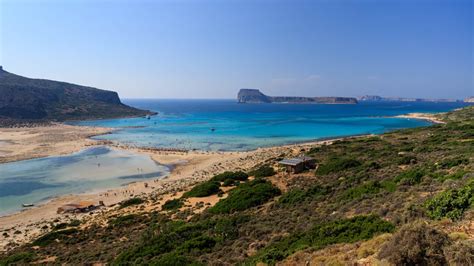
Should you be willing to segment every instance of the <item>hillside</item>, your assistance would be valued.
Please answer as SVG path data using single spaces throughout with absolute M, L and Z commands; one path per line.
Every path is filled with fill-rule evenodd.
M 302 103 L 325 104 L 356 104 L 358 99 L 347 97 L 310 97 L 288 96 L 268 96 L 264 94 L 257 89 L 240 89 L 238 94 L 237 99 L 239 103 Z
M 0 264 L 52 261 L 57 264 L 81 264 L 110 263 L 114 265 L 135 265 L 151 263 L 155 265 L 255 265 L 262 262 L 271 265 L 471 265 L 474 260 L 474 137 L 474 107 L 466 108 L 437 116 L 447 123 L 420 128 L 406 129 L 380 135 L 349 138 L 326 145 L 317 145 L 299 152 L 316 159 L 318 168 L 298 174 L 289 174 L 278 166 L 277 161 L 289 156 L 289 151 L 243 172 L 225 172 L 184 191 L 175 191 L 167 201 L 162 195 L 130 199 L 107 210 L 96 220 L 92 219 L 82 223 L 72 219 L 68 224 L 52 223 L 44 228 L 45 234 L 30 244 L 19 246 L 0 256 Z M 4 237 L 25 232 L 1 232 Z
M 19 120 L 28 120 L 32 121 L 39 120 L 55 121 L 108 118 L 145 115 L 150 112 L 141 110 L 124 105 L 120 100 L 116 92 L 103 90 L 62 82 L 40 79 L 32 79 L 13 74 L 6 71 L 0 67 L 0 119 Z

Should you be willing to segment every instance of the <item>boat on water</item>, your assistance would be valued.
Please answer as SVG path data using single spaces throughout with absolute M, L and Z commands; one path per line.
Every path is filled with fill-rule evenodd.
M 22 207 L 32 207 L 35 205 L 32 203 L 24 203 L 23 202 Z

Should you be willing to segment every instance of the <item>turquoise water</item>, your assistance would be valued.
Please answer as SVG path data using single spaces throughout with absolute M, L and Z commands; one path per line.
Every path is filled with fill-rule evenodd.
M 120 150 L 115 150 L 105 147 L 95 147 L 69 155 L 43 158 L 0 164 L 0 216 L 20 210 L 22 203 L 38 203 L 57 196 L 102 190 L 113 187 L 118 187 L 130 182 L 143 180 L 154 177 L 162 177 L 169 173 L 168 167 L 156 163 L 148 156 Z
M 255 149 L 259 147 L 278 145 L 332 137 L 384 132 L 397 129 L 424 126 L 431 124 L 422 120 L 392 118 L 392 116 L 414 112 L 428 112 L 433 113 L 447 111 L 467 105 L 462 103 L 370 103 L 366 102 L 355 105 L 270 104 L 238 104 L 233 100 L 127 100 L 126 103 L 136 107 L 160 112 L 149 119 L 141 118 L 132 118 L 76 122 L 73 124 L 113 127 L 117 129 L 114 133 L 95 137 L 133 145 L 172 148 L 236 151 Z M 160 177 L 168 174 L 169 170 L 166 166 L 158 165 L 147 156 L 124 151 L 113 150 L 105 147 L 98 147 L 65 156 L 52 157 L 0 164 L 0 215 L 19 210 L 22 203 L 37 203 L 56 196 L 101 190 L 152 177 Z
M 463 103 L 362 102 L 356 105 L 279 104 L 239 104 L 232 100 L 128 100 L 124 102 L 136 107 L 160 112 L 157 116 L 153 116 L 150 120 L 143 118 L 132 118 L 77 122 L 76 124 L 111 127 L 119 129 L 112 134 L 95 137 L 99 139 L 113 140 L 131 145 L 189 149 L 235 151 L 250 150 L 260 147 L 293 143 L 331 137 L 387 132 L 395 129 L 416 127 L 430 125 L 427 121 L 410 119 L 390 118 L 392 116 L 414 112 L 426 112 L 433 113 L 447 111 L 467 105 Z

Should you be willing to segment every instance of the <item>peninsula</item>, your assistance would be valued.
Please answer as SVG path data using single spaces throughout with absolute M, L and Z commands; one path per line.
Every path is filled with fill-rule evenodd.
M 396 101 L 407 102 L 462 102 L 462 100 L 455 99 L 451 99 L 431 98 L 416 98 L 396 97 L 384 97 L 377 95 L 365 95 L 357 98 L 360 101 L 387 101 L 392 102 Z M 469 102 L 467 101 L 465 100 L 465 102 Z
M 357 104 L 358 102 L 356 98 L 346 97 L 311 97 L 289 96 L 268 96 L 264 94 L 257 89 L 240 89 L 238 94 L 237 99 L 239 103 L 299 103 L 322 104 Z
M 42 79 L 33 79 L 13 74 L 6 71 L 0 65 L 0 118 L 1 124 L 8 124 L 8 121 L 58 121 L 88 119 L 115 118 L 117 117 L 140 116 L 151 114 L 151 112 L 134 108 L 123 104 L 116 92 L 104 90 L 62 82 Z

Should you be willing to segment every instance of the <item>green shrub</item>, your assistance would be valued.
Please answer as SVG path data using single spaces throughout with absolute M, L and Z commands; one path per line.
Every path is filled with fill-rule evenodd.
M 463 164 L 467 164 L 469 163 L 469 159 L 468 158 L 460 157 L 455 157 L 457 158 L 452 158 L 444 160 L 438 164 L 439 167 L 445 169 L 449 169 L 456 166 Z
M 380 184 L 385 190 L 389 192 L 393 192 L 396 191 L 397 186 L 396 182 L 395 182 L 391 180 L 385 180 L 381 182 L 380 183 Z
M 457 220 L 461 219 L 464 212 L 466 210 L 469 208 L 474 200 L 474 183 L 472 181 L 461 189 L 453 189 L 440 193 L 433 198 L 427 201 L 424 205 L 426 209 L 429 216 L 433 219 L 449 218 L 453 220 Z
M 126 215 L 120 216 L 110 220 L 109 223 L 110 226 L 121 227 L 130 225 L 135 224 L 139 219 L 140 221 L 140 216 L 136 214 L 130 214 Z
M 250 172 L 249 174 L 257 178 L 262 177 L 267 177 L 275 175 L 276 173 L 273 168 L 273 167 L 266 165 L 264 165 Z
M 425 173 L 422 169 L 414 168 L 416 169 L 411 169 L 403 172 L 397 176 L 395 177 L 394 182 L 399 183 L 407 185 L 413 185 L 417 184 L 421 182 L 422 178 L 425 174 Z
M 66 223 L 60 223 L 56 225 L 53 227 L 53 230 L 59 230 L 64 229 L 69 225 Z
M 361 164 L 360 162 L 354 159 L 350 158 L 344 158 L 334 157 L 336 158 L 331 158 L 330 160 L 323 164 L 319 165 L 319 166 L 316 171 L 316 174 L 323 175 L 342 171 L 360 166 Z
M 228 197 L 219 201 L 216 205 L 208 210 L 212 213 L 230 213 L 247 209 L 264 203 L 281 193 L 279 189 L 275 187 L 269 182 L 263 179 L 258 178 L 249 182 L 241 184 L 236 188 L 230 191 Z
M 211 237 L 203 235 L 202 235 L 195 238 L 186 241 L 179 247 L 178 251 L 183 253 L 202 252 L 209 252 L 216 244 L 216 240 Z
M 321 249 L 329 245 L 339 243 L 351 243 L 372 238 L 375 234 L 393 231 L 394 227 L 391 223 L 385 221 L 376 216 L 358 216 L 350 219 L 345 219 L 322 223 L 316 225 L 307 232 L 294 234 L 284 238 L 281 240 L 271 244 L 259 252 L 248 260 L 249 264 L 255 264 L 261 262 L 272 265 L 297 251 L 311 247 L 314 249 Z
M 399 158 L 397 162 L 398 162 L 399 165 L 406 165 L 410 164 L 415 163 L 417 162 L 417 158 L 415 156 L 411 155 L 405 155 L 407 156 L 403 156 Z
M 216 194 L 220 192 L 220 183 L 216 181 L 209 181 L 201 183 L 195 186 L 189 191 L 183 194 L 183 197 L 205 197 Z
M 211 251 L 216 244 L 223 241 L 236 238 L 238 235 L 238 228 L 239 224 L 249 221 L 247 216 L 233 216 L 215 219 L 211 218 L 199 221 L 183 222 L 185 221 L 163 221 L 157 225 L 158 234 L 152 234 L 145 232 L 141 242 L 120 254 L 116 259 L 113 264 L 120 265 L 128 265 L 149 264 L 150 261 L 152 265 L 194 265 L 195 262 L 188 256 L 198 256 Z
M 81 221 L 76 219 L 74 220 L 72 220 L 69 224 L 69 226 L 74 226 L 72 227 L 79 226 L 81 223 Z
M 136 197 L 135 198 L 131 198 L 123 201 L 119 203 L 120 207 L 120 208 L 124 208 L 129 206 L 136 205 L 143 203 L 144 201 L 143 199 Z
M 236 186 L 240 184 L 240 181 L 230 179 L 226 179 L 225 181 L 224 179 L 223 186 Z
M 299 188 L 293 189 L 285 193 L 279 198 L 278 202 L 279 204 L 288 205 L 294 205 L 298 203 L 300 203 L 308 199 L 311 200 L 327 194 L 329 190 L 328 188 L 319 186 L 318 185 L 313 187 L 306 190 L 298 189 Z
M 171 199 L 173 200 L 168 200 L 162 205 L 162 209 L 165 210 L 173 210 L 181 208 L 183 206 L 183 202 L 179 199 Z
M 34 260 L 35 256 L 36 255 L 30 252 L 19 252 L 2 259 L 0 259 L 0 266 L 17 265 L 21 265 L 25 264 L 25 265 Z
M 385 259 L 393 265 L 447 265 L 443 250 L 445 246 L 449 245 L 449 240 L 447 235 L 423 224 L 410 225 L 406 225 L 393 235 L 392 239 L 383 245 L 378 256 L 381 259 Z
M 50 232 L 40 237 L 34 241 L 32 243 L 33 246 L 46 246 L 56 240 L 63 240 L 71 237 L 69 236 L 78 232 L 78 230 L 74 228 L 70 228 L 72 229 L 67 229 L 63 230 L 55 231 Z
M 212 181 L 225 182 L 226 180 L 230 180 L 245 181 L 248 179 L 248 174 L 245 173 L 241 171 L 231 172 L 232 171 L 227 171 L 220 174 L 216 175 L 211 179 Z
M 445 174 L 447 173 L 441 174 L 438 173 L 431 175 L 435 178 L 441 181 L 450 180 L 455 180 L 463 178 L 467 173 L 467 172 L 463 170 L 459 170 L 451 174 Z
M 155 259 L 149 262 L 149 265 L 164 266 L 179 266 L 183 265 L 192 266 L 197 266 L 203 265 L 205 264 L 200 263 L 189 257 L 177 254 L 178 253 L 168 253 L 161 256 L 157 259 Z
M 344 192 L 342 197 L 345 199 L 351 200 L 360 198 L 366 195 L 378 194 L 383 187 L 379 182 L 375 181 L 370 181 L 363 184 L 353 188 L 349 189 L 345 192 Z

